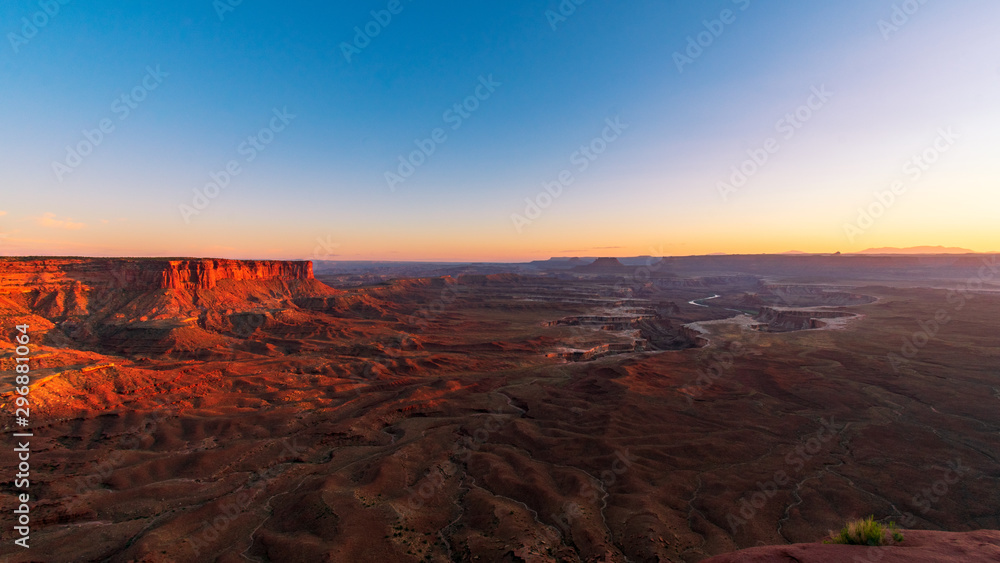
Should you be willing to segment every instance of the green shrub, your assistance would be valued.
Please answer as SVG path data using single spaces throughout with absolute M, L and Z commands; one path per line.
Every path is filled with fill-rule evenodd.
M 854 545 L 879 546 L 902 542 L 904 538 L 902 534 L 896 527 L 895 522 L 890 522 L 887 526 L 875 521 L 873 516 L 864 519 L 848 522 L 841 531 L 823 542 L 826 543 Z

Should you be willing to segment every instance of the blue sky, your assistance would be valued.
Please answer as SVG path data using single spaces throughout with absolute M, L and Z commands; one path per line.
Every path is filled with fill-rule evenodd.
M 597 248 L 619 255 L 856 250 L 876 246 L 943 244 L 983 251 L 1000 249 L 994 211 L 1000 203 L 992 164 L 999 144 L 1000 42 L 994 29 L 1000 6 L 986 1 L 790 3 L 759 0 L 586 2 L 486 2 L 368 1 L 329 6 L 245 1 L 222 12 L 213 1 L 50 3 L 16 0 L 0 6 L 1 123 L 9 134 L 0 147 L 4 201 L 0 206 L 0 252 L 6 254 L 205 255 L 238 257 L 461 260 L 526 259 Z M 721 196 L 719 185 L 770 137 L 781 145 L 738 191 Z M 958 138 L 918 180 L 902 172 L 909 159 L 935 145 L 939 129 L 952 127 Z M 447 136 L 405 181 L 390 187 L 386 177 L 438 128 Z M 775 131 L 781 117 L 802 107 L 819 86 L 833 93 L 788 140 Z M 572 155 L 604 134 L 607 119 L 628 125 L 583 171 Z M 211 178 L 235 160 L 240 172 L 203 208 L 190 213 Z M 115 127 L 67 173 L 67 147 L 79 147 L 104 119 Z M 482 79 L 495 85 L 455 129 L 445 113 L 474 96 Z M 860 210 L 878 211 L 873 194 L 901 180 L 906 190 L 868 224 Z M 287 116 L 271 142 L 251 152 L 243 142 L 272 125 L 275 110 Z M 574 180 L 555 198 L 546 199 L 543 186 L 566 170 Z M 346 60 L 344 49 L 366 25 L 379 32 Z M 687 52 L 690 40 L 702 33 L 703 47 Z M 675 54 L 690 56 L 679 72 Z M 545 205 L 535 215 L 525 199 Z M 121 101 L 133 91 L 145 99 Z

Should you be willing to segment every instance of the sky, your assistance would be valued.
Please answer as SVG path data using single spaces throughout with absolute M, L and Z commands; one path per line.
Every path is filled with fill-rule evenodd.
M 792 3 L 773 0 L 483 1 L 378 0 L 329 3 L 238 0 L 154 1 L 9 0 L 0 5 L 0 193 L 0 255 L 177 256 L 338 260 L 518 261 L 570 255 L 609 256 L 858 251 L 868 248 L 940 245 L 983 252 L 1000 250 L 1000 191 L 995 166 L 1000 149 L 1000 5 L 992 0 L 854 0 Z

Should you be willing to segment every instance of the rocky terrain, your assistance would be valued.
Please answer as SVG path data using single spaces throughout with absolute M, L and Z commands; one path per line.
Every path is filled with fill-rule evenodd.
M 0 545 L 0 554 L 11 561 L 697 561 L 760 545 L 781 546 L 766 554 L 824 554 L 841 546 L 788 547 L 819 540 L 849 519 L 870 514 L 902 523 L 921 554 L 962 548 L 989 555 L 992 535 L 932 536 L 923 531 L 969 532 L 999 528 L 1000 345 L 995 337 L 1000 297 L 989 283 L 940 289 L 918 287 L 916 278 L 889 285 L 879 267 L 870 272 L 875 282 L 816 276 L 807 283 L 743 272 L 658 270 L 649 278 L 630 271 L 609 276 L 565 271 L 394 279 L 337 290 L 312 276 L 309 264 L 202 260 L 0 259 L 1 371 L 12 372 L 14 323 L 31 324 L 33 465 L 32 550 Z M 10 378 L 0 384 L 0 424 L 13 431 Z M 16 459 L 0 455 L 0 471 L 13 475 Z M 13 505 L 9 481 L 0 487 L 5 506 Z M 850 320 L 838 327 L 818 326 L 837 315 Z M 0 525 L 10 530 L 14 515 L 5 510 Z
M 297 262 L 205 259 L 101 259 L 61 258 L 0 259 L 0 291 L 6 293 L 25 292 L 64 287 L 76 287 L 142 290 L 179 290 L 212 289 L 222 280 L 243 281 L 261 281 L 272 280 L 295 281 L 313 279 L 312 262 Z
M 919 531 L 910 531 L 905 534 L 905 540 L 898 545 L 874 547 L 861 546 L 827 545 L 821 543 L 755 548 L 707 559 L 703 563 L 831 563 L 854 562 L 908 563 L 912 562 L 931 563 L 984 563 L 1000 561 L 1000 531 L 981 531 L 962 533 Z

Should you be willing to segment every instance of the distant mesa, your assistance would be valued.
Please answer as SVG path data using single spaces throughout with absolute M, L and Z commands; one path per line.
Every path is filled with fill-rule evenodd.
M 539 260 L 522 265 L 527 269 L 546 272 L 552 274 L 599 274 L 603 275 L 618 274 L 646 277 L 671 277 L 675 276 L 663 269 L 669 265 L 665 258 L 648 255 L 623 257 L 554 257 L 547 260 Z
M 554 257 L 547 260 L 538 260 L 528 263 L 529 267 L 551 270 L 567 270 L 593 262 L 593 259 L 586 259 L 579 257 Z
M 0 258 L 0 318 L 17 318 L 32 326 L 42 343 L 59 347 L 80 347 L 120 354 L 158 354 L 202 357 L 219 347 L 226 349 L 259 326 L 289 324 L 288 319 L 337 306 L 342 293 L 314 279 L 311 261 L 290 261 L 203 259 L 29 257 L 21 258 Z
M 975 252 L 969 249 L 955 247 L 933 246 L 915 246 L 917 247 L 899 248 L 893 247 L 871 248 L 855 253 L 858 254 L 953 254 L 974 254 Z
M 589 264 L 576 266 L 572 269 L 578 272 L 601 273 L 607 273 L 627 271 L 630 268 L 621 263 L 618 258 L 610 257 L 602 257 Z
M 601 257 L 591 264 L 584 266 L 592 269 L 613 268 L 620 268 L 625 266 L 621 263 L 618 258 L 610 257 Z

